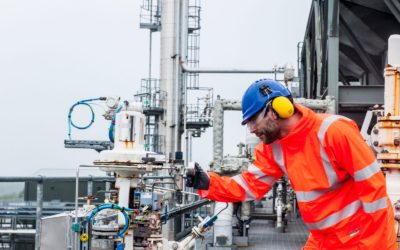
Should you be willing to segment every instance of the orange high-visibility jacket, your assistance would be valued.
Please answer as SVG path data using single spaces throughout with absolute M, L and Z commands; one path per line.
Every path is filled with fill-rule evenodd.
M 346 117 L 326 114 L 316 114 L 311 110 L 296 103 L 296 108 L 302 115 L 301 120 L 286 137 L 269 145 L 261 143 L 255 149 L 255 160 L 248 170 L 239 175 L 232 177 L 222 177 L 210 172 L 210 190 L 199 190 L 200 196 L 219 201 L 234 202 L 258 199 L 262 198 L 277 180 L 286 174 L 295 192 L 300 210 L 305 224 L 310 229 L 310 235 L 304 249 L 397 249 L 392 205 L 387 195 L 384 176 L 372 151 L 364 141 L 355 123 Z

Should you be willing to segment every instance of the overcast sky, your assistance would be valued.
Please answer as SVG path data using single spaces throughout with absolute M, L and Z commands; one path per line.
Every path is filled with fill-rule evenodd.
M 140 88 L 140 79 L 148 77 L 148 30 L 139 29 L 141 1 L 81 0 L 0 0 L 0 102 L 2 109 L 0 128 L 1 141 L 0 151 L 2 175 L 30 175 L 41 168 L 75 168 L 80 164 L 90 163 L 98 157 L 96 151 L 80 149 L 64 149 L 63 141 L 67 138 L 67 117 L 70 106 L 79 100 L 101 96 L 120 96 L 124 99 L 130 99 Z M 200 66 L 205 67 L 234 68 L 270 68 L 288 63 L 296 66 L 298 42 L 303 40 L 311 0 L 251 0 L 247 1 L 231 0 L 203 0 L 201 18 Z M 268 76 L 258 75 L 200 75 L 200 86 L 214 87 L 214 94 L 226 99 L 241 99 L 242 93 L 253 80 Z M 237 154 L 236 144 L 245 140 L 245 129 L 240 126 L 241 112 L 229 112 L 225 115 L 224 154 Z M 108 123 L 101 117 L 102 109 L 95 107 L 96 119 L 92 128 L 82 131 L 73 130 L 73 139 L 90 139 L 107 140 Z M 193 158 L 204 166 L 212 160 L 212 134 L 210 129 L 202 138 L 194 140 Z M 153 68 L 154 76 L 158 78 L 159 34 L 154 34 Z M 88 112 L 77 109 L 76 123 L 88 123 Z

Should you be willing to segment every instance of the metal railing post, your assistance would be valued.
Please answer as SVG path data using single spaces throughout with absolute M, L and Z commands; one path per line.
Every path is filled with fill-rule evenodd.
M 35 250 L 40 250 L 40 246 L 41 226 L 41 221 L 43 206 L 43 179 L 37 182 L 37 192 L 36 199 L 37 197 L 36 208 L 36 224 L 35 243 Z

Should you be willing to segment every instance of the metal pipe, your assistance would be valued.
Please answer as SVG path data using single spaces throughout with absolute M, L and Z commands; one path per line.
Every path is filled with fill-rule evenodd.
M 314 0 L 314 16 L 315 24 L 314 22 L 315 40 L 315 45 L 316 57 L 317 77 L 316 96 L 318 99 L 321 95 L 321 85 L 322 77 L 321 79 L 322 69 L 322 57 L 321 26 L 320 9 L 319 0 Z
M 156 182 L 158 181 L 152 183 L 152 187 L 151 191 L 154 192 L 155 185 L 158 184 L 175 184 L 175 182 Z
M 224 119 L 224 110 L 237 110 L 237 111 L 241 110 L 241 101 L 237 100 L 216 100 L 214 105 L 213 118 L 213 161 L 222 161 L 223 157 L 223 139 Z
M 300 80 L 300 86 L 299 93 L 301 97 L 304 97 L 304 83 L 303 72 L 300 72 L 301 58 L 301 54 L 302 50 L 300 50 L 302 47 L 303 42 L 298 42 L 297 45 L 297 74 Z
M 186 245 L 185 250 L 189 250 L 196 249 L 196 241 L 197 240 L 193 239 Z
M 224 112 L 223 107 L 222 100 L 216 100 L 214 105 L 213 118 L 213 160 L 214 162 L 218 162 L 222 161 L 223 157 L 223 139 L 224 117 Z
M 327 77 L 328 95 L 333 96 L 337 98 L 338 96 L 338 86 L 339 64 L 339 13 L 340 9 L 338 0 L 332 0 L 328 2 L 328 23 L 327 56 L 327 73 L 328 71 Z M 338 109 L 338 102 L 336 102 L 335 113 Z
M 40 250 L 40 246 L 41 228 L 41 220 L 43 208 L 43 183 L 44 182 L 41 181 L 37 182 L 37 195 L 36 218 L 36 224 L 35 243 L 35 250 Z
M 180 207 L 172 209 L 172 210 L 166 212 L 161 215 L 161 219 L 162 221 L 171 219 L 181 215 L 187 212 L 191 211 L 208 204 L 212 201 L 204 199 L 203 199 L 193 203 Z
M 232 230 L 233 204 L 231 203 L 219 202 L 215 202 L 215 206 L 214 211 L 220 211 L 217 219 L 214 224 L 214 231 L 213 242 L 215 247 L 227 247 L 232 245 Z M 220 242 L 219 238 L 224 238 L 223 242 Z
M 175 192 L 177 192 L 175 191 L 177 190 L 168 188 L 162 187 L 155 187 L 154 190 L 168 191 Z M 190 195 L 199 196 L 199 194 L 185 191 L 181 191 L 182 194 L 186 194 Z M 146 189 L 151 190 L 152 190 L 152 187 L 148 185 L 146 185 Z
M 93 195 L 93 183 L 92 179 L 91 179 L 87 181 L 87 195 L 88 197 Z M 91 175 L 90 177 L 92 177 Z
M 76 171 L 75 188 L 75 216 L 74 220 L 75 226 L 78 222 L 78 205 L 79 187 L 79 167 L 80 169 L 79 165 Z M 78 250 L 79 245 L 78 240 L 78 232 L 74 232 L 74 242 L 75 250 Z
M 174 142 L 174 149 L 172 153 L 179 151 L 181 151 L 181 147 L 180 120 L 180 111 L 179 109 L 181 105 L 182 101 L 181 77 L 179 64 L 181 55 L 180 45 L 180 29 L 181 23 L 180 25 L 181 20 L 180 15 L 181 11 L 180 0 L 175 0 L 175 11 L 174 18 L 175 22 L 174 33 L 175 45 L 174 65 L 175 73 L 174 80 L 175 90 L 174 95 L 175 93 L 174 114 L 174 137 L 175 135 Z
M 162 27 L 160 35 L 160 91 L 163 93 L 168 93 L 166 97 L 166 105 L 164 106 L 165 112 L 162 120 L 159 121 L 160 134 L 164 135 L 165 142 L 162 146 L 161 151 L 165 153 L 167 162 L 169 159 L 169 153 L 172 151 L 171 148 L 172 141 L 174 137 L 174 127 L 172 127 L 174 116 L 173 112 L 174 110 L 174 87 L 173 76 L 174 66 L 173 57 L 175 52 L 174 49 L 174 4 L 174 0 L 161 0 L 161 19 Z
M 152 32 L 150 29 L 149 34 L 149 70 L 148 68 L 149 72 L 148 72 L 149 74 L 149 90 L 151 95 L 151 85 L 152 69 Z
M 305 43 L 305 47 L 306 65 L 306 73 L 305 82 L 306 86 L 305 89 L 306 93 L 304 96 L 304 92 L 302 96 L 306 97 L 307 98 L 311 98 L 311 69 L 312 71 L 311 62 L 311 47 L 310 42 L 308 38 L 306 38 Z
M 171 176 L 144 176 L 143 178 L 144 180 L 159 179 L 173 179 L 173 177 Z
M 111 183 L 110 182 L 106 182 L 105 185 L 105 192 L 106 190 L 105 195 L 105 197 L 108 201 L 111 197 L 111 193 L 110 191 L 111 187 Z
M 190 130 L 189 137 L 189 162 L 191 162 L 193 158 L 192 157 L 192 144 L 193 146 L 192 141 L 193 134 Z
M 180 42 L 180 60 L 187 60 L 187 52 L 188 30 L 188 0 L 180 1 L 181 4 L 180 9 L 180 31 L 179 29 L 180 38 L 179 36 Z M 187 136 L 188 132 L 187 131 L 187 92 L 187 75 L 182 72 L 182 70 L 180 70 L 181 87 L 180 104 L 183 110 L 179 113 L 183 112 L 183 130 L 185 135 L 185 145 L 186 143 L 185 152 L 185 162 L 188 163 L 188 154 L 187 147 L 188 143 Z M 177 68 L 180 69 L 180 66 L 178 62 Z M 180 140 L 180 144 L 182 143 Z M 179 150 L 182 151 L 184 150 Z
M 1 177 L 0 178 L 0 182 L 25 182 L 29 181 L 38 182 L 42 181 L 45 182 L 52 182 L 71 181 L 71 182 L 76 180 L 76 178 L 74 177 L 56 177 L 36 176 L 29 176 L 25 177 L 21 176 L 22 177 L 16 176 L 3 177 L 5 176 Z M 97 182 L 115 181 L 115 178 L 106 176 L 102 177 L 96 177 L 90 176 L 92 177 L 82 177 L 81 176 L 80 181 L 87 181 L 91 180 Z
M 263 74 L 263 73 L 267 74 L 284 73 L 284 70 L 279 68 L 280 69 L 246 69 L 228 68 L 224 69 L 212 68 L 189 68 L 186 63 L 187 62 L 181 62 L 181 67 L 183 71 L 183 72 L 192 73 L 205 73 L 212 74 L 216 73 L 217 74 L 224 74 L 222 73 L 229 74 L 234 74 L 238 73 L 243 74 Z

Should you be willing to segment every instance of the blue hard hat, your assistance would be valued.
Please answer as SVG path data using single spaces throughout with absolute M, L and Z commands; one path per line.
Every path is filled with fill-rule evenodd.
M 285 86 L 278 82 L 270 79 L 261 79 L 252 83 L 248 88 L 244 94 L 242 98 L 242 114 L 243 116 L 242 125 L 246 124 L 253 116 L 264 108 L 268 102 L 272 101 L 275 97 L 282 96 L 291 96 L 290 92 Z

